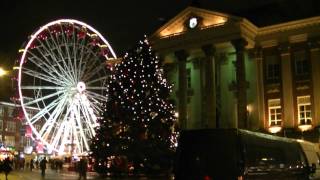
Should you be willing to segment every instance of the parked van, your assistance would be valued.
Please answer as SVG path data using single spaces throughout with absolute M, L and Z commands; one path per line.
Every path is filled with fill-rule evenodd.
M 305 154 L 309 165 L 311 165 L 314 170 L 314 173 L 310 174 L 310 179 L 315 179 L 320 180 L 320 154 L 319 145 L 317 145 L 317 144 L 302 140 L 297 140 L 302 148 Z
M 246 130 L 234 129 L 205 129 L 201 130 L 190 130 L 182 131 L 179 138 L 174 169 L 175 180 L 225 180 L 244 179 L 249 180 L 253 179 L 266 180 L 278 180 L 309 179 L 309 174 L 312 174 L 312 169 L 308 164 L 305 154 L 300 145 L 296 140 L 259 133 L 251 132 Z

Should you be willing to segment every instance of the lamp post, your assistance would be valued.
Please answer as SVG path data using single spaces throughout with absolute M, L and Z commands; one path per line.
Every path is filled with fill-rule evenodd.
M 1 67 L 0 68 L 0 77 L 1 77 L 8 74 L 8 72 Z

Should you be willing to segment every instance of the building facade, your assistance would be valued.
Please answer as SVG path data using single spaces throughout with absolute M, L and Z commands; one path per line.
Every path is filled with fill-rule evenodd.
M 320 123 L 320 23 L 320 17 L 315 17 L 259 27 L 244 18 L 193 7 L 188 7 L 157 30 L 150 38 L 151 43 L 162 61 L 168 78 L 174 85 L 174 90 L 172 96 L 176 101 L 179 114 L 179 123 L 182 129 L 213 128 L 241 128 L 259 131 L 265 131 L 286 136 L 307 137 L 309 133 L 315 142 L 318 138 L 318 127 Z
M 0 147 L 1 145 L 0 149 L 3 151 L 11 151 L 12 153 L 16 152 L 23 151 L 24 141 L 24 135 L 21 135 L 20 131 L 22 126 L 22 125 L 21 121 L 17 118 L 16 108 L 15 104 L 9 102 L 5 102 L 1 101 L 0 104 Z

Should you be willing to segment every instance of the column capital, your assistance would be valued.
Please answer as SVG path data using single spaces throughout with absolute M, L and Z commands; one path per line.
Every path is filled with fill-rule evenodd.
M 320 43 L 319 39 L 311 39 L 312 40 L 309 40 L 308 45 L 309 49 L 312 49 L 310 50 L 315 49 L 319 49 L 320 47 Z
M 237 51 L 242 51 L 246 48 L 245 47 L 248 43 L 245 39 L 241 38 L 237 39 L 235 39 L 231 41 L 232 44 L 236 50 Z
M 262 47 L 258 46 L 255 47 L 249 51 L 249 55 L 250 57 L 258 60 L 258 59 L 262 59 L 262 55 L 263 55 L 262 51 Z
M 202 51 L 204 52 L 205 56 L 210 57 L 208 56 L 213 56 L 215 53 L 216 49 L 214 45 L 212 44 L 206 44 L 202 46 L 201 47 Z
M 186 61 L 186 60 L 189 55 L 187 51 L 183 49 L 179 50 L 178 50 L 174 52 L 174 55 L 177 57 L 178 61 Z
M 278 50 L 280 53 L 281 54 L 289 54 L 290 52 L 290 48 L 291 48 L 289 43 L 282 43 L 278 45 Z

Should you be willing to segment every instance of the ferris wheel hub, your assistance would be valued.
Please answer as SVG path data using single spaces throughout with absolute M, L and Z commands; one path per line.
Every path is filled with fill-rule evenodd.
M 78 92 L 81 93 L 85 90 L 86 90 L 86 86 L 84 82 L 80 81 L 82 82 L 78 82 L 77 87 Z

